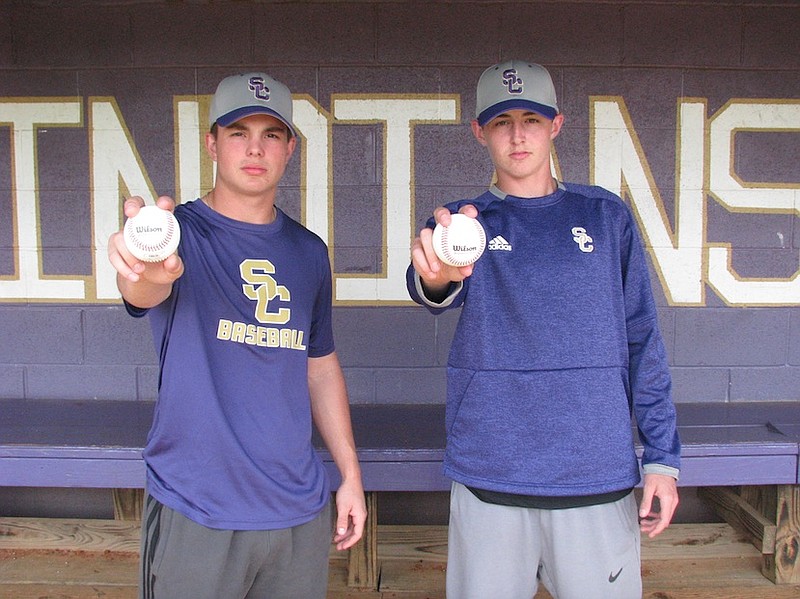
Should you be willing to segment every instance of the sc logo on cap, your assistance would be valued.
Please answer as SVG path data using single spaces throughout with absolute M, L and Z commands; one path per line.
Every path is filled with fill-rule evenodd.
M 270 89 L 266 86 L 263 78 L 258 76 L 250 77 L 249 84 L 249 89 L 254 92 L 254 96 L 258 99 L 265 101 L 269 101 L 270 97 Z
M 504 71 L 503 74 L 503 82 L 510 94 L 521 94 L 523 91 L 523 80 L 517 74 L 517 70 L 512 68 Z

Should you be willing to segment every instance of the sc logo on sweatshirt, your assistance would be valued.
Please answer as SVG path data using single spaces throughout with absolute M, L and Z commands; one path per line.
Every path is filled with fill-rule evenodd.
M 585 228 L 581 227 L 572 227 L 571 232 L 572 236 L 580 251 L 588 254 L 594 250 L 593 241 L 592 237 L 587 234 Z

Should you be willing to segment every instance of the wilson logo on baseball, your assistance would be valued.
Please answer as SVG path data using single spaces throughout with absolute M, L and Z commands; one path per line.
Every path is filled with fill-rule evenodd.
M 177 251 L 180 238 L 180 228 L 172 212 L 161 209 L 153 205 L 143 206 L 135 216 L 126 221 L 123 233 L 125 244 L 132 255 L 139 260 L 149 262 L 161 262 Z
M 459 213 L 451 214 L 451 223 L 447 227 L 437 224 L 433 231 L 432 242 L 434 251 L 439 259 L 447 265 L 460 267 L 472 264 L 480 258 L 486 246 L 486 234 L 478 220 Z

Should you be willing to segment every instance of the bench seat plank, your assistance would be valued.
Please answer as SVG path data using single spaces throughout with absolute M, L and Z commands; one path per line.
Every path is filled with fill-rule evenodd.
M 86 448 L 82 450 L 74 448 L 30 447 L 20 448 L 0 446 L 0 486 L 37 487 L 108 488 L 143 488 L 145 480 L 145 465 L 141 455 L 141 449 Z

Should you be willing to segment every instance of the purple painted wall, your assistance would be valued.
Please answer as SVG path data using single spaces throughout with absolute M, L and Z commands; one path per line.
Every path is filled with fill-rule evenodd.
M 19 132 L 0 120 L 0 397 L 152 399 L 155 394 L 155 361 L 146 324 L 129 319 L 116 301 L 93 300 L 91 288 L 98 275 L 92 260 L 93 227 L 100 230 L 92 206 L 92 101 L 113 99 L 155 193 L 176 194 L 174 98 L 208 96 L 221 76 L 249 69 L 265 69 L 330 115 L 334 97 L 426 94 L 458 98 L 460 115 L 456 122 L 414 127 L 412 194 L 414 231 L 442 201 L 477 194 L 492 176 L 484 151 L 472 139 L 467 125 L 474 111 L 474 83 L 483 67 L 510 56 L 528 57 L 551 68 L 568 125 L 555 147 L 563 179 L 584 182 L 600 179 L 603 166 L 590 164 L 591 139 L 603 125 L 591 112 L 603 97 L 622 99 L 665 216 L 665 231 L 676 227 L 676 161 L 683 146 L 676 142 L 679 100 L 702 98 L 708 123 L 731 100 L 763 103 L 800 103 L 800 8 L 794 2 L 528 2 L 359 2 L 201 3 L 99 1 L 67 3 L 12 2 L 0 4 L 0 105 L 68 99 L 79 101 L 80 123 L 66 127 L 39 127 L 35 133 L 36 191 L 23 197 L 14 164 L 23 159 L 13 145 Z M 730 159 L 738 178 L 794 194 L 794 208 L 735 209 L 716 200 L 714 187 L 706 181 L 702 247 L 691 253 L 705 263 L 700 273 L 701 302 L 675 302 L 668 284 L 653 275 L 674 376 L 676 402 L 800 399 L 800 305 L 789 283 L 798 271 L 800 188 L 800 121 L 788 120 L 783 130 L 741 131 Z M 435 319 L 420 309 L 397 302 L 355 301 L 340 293 L 336 313 L 336 332 L 353 402 L 439 402 L 443 395 L 443 367 L 455 320 L 451 314 Z M 330 174 L 332 204 L 329 242 L 339 276 L 385 271 L 381 222 L 387 192 L 384 158 L 387 144 L 393 143 L 379 125 L 336 121 L 332 126 Z M 18 293 L 2 286 L 21 277 L 19 203 L 35 197 L 39 277 L 87 280 L 84 299 L 63 300 L 43 292 Z M 786 293 L 769 305 L 743 291 L 744 301 L 717 292 L 705 252 L 713 244 L 730 244 L 731 266 L 742 280 L 782 282 Z M 279 203 L 292 215 L 302 220 L 303 161 L 294 157 Z M 716 162 L 711 148 L 703 160 Z
M 248 69 L 265 69 L 330 112 L 333 95 L 406 94 L 456 95 L 460 102 L 460 123 L 416 127 L 413 151 L 414 229 L 419 227 L 436 204 L 483 190 L 491 177 L 488 160 L 467 129 L 474 107 L 474 82 L 483 67 L 510 56 L 526 57 L 547 65 L 553 73 L 568 126 L 555 145 L 564 179 L 585 182 L 598 175 L 590 171 L 590 140 L 599 124 L 591 121 L 590 98 L 623 98 L 670 226 L 676 222 L 676 107 L 680 99 L 703 98 L 709 119 L 733 99 L 797 103 L 800 95 L 800 9 L 795 2 L 596 2 L 511 3 L 507 2 L 361 2 L 197 3 L 100 1 L 65 3 L 8 2 L 0 5 L 0 102 L 69 98 L 81 101 L 81 125 L 40 128 L 36 134 L 36 194 L 41 278 L 94 278 L 89 99 L 113 98 L 155 192 L 176 193 L 173 97 L 210 94 L 221 76 Z M 20 277 L 16 213 L 20 196 L 14 169 L 14 129 L 0 120 L 0 396 L 137 399 L 154 398 L 154 357 L 145 323 L 131 321 L 115 302 L 50 298 L 5 291 L 2 286 Z M 800 398 L 800 311 L 796 299 L 737 304 L 711 289 L 712 277 L 703 269 L 701 305 L 675 304 L 654 273 L 654 286 L 662 307 L 662 325 L 673 367 L 676 401 L 723 401 Z M 345 300 L 336 308 L 336 332 L 353 402 L 438 402 L 443 396 L 443 372 L 454 317 L 433 318 L 415 307 Z M 788 280 L 798 273 L 800 123 L 791 121 L 785 130 L 740 134 L 732 159 L 738 177 L 794 192 L 794 209 L 733 210 L 705 192 L 704 248 L 717 243 L 731 244 L 731 265 L 741 277 Z M 336 124 L 331 127 L 332 247 L 337 272 L 343 275 L 381 272 L 384 139 L 380 126 Z M 301 160 L 294 158 L 280 202 L 287 212 L 301 219 Z
M 795 284 L 800 244 L 800 5 L 789 1 L 651 2 L 235 2 L 97 1 L 69 2 L 3 2 L 0 11 L 0 397 L 154 399 L 156 362 L 146 322 L 131 320 L 117 302 L 99 293 L 101 274 L 93 253 L 107 238 L 92 239 L 103 228 L 97 162 L 100 121 L 94 106 L 114 106 L 153 192 L 172 195 L 179 191 L 176 157 L 176 100 L 202 103 L 223 75 L 263 69 L 289 85 L 297 100 L 326 117 L 330 134 L 328 237 L 337 277 L 396 275 L 387 262 L 407 248 L 388 248 L 382 227 L 419 229 L 435 205 L 484 190 L 493 175 L 483 149 L 472 139 L 468 125 L 474 110 L 474 85 L 482 69 L 504 58 L 519 57 L 542 63 L 551 69 L 568 124 L 554 146 L 562 178 L 576 182 L 619 183 L 637 212 L 653 262 L 654 286 L 673 372 L 676 401 L 800 400 L 800 293 Z M 444 367 L 456 314 L 434 318 L 420 308 L 397 301 L 372 300 L 339 291 L 335 310 L 337 343 L 353 403 L 442 402 L 444 394 Z M 423 97 L 455 105 L 455 115 L 411 127 L 411 210 L 385 217 L 386 206 L 407 191 L 391 188 L 387 148 L 404 149 L 403 132 L 385 131 L 383 121 L 358 122 L 342 117 L 344 100 L 384 98 L 388 95 L 410 101 Z M 628 119 L 624 139 L 634 139 L 639 158 L 628 158 L 624 177 L 607 165 L 603 109 L 610 107 Z M 305 219 L 310 162 L 295 154 L 278 203 L 294 218 Z M 37 124 L 26 150 L 23 114 L 43 102 L 77 102 L 76 122 L 62 126 Z M 679 228 L 700 227 L 693 239 L 671 239 L 689 260 L 686 270 L 671 263 L 658 231 L 671 235 L 690 208 L 699 211 Z M 64 299 L 56 282 L 38 291 L 32 282 L 61 280 L 79 285 L 83 295 Z M 679 116 L 679 106 L 700 102 L 702 115 L 694 131 Z M 699 191 L 679 179 L 676 166 L 682 157 L 701 182 Z M 727 247 L 727 271 L 713 259 L 711 247 Z M 635 187 L 632 167 L 640 168 L 649 185 Z M 648 193 L 655 193 L 656 217 L 648 216 Z M 303 141 L 310 156 L 320 149 L 309 137 Z M 700 143 L 680 140 L 681 131 L 696 135 Z M 715 177 L 731 178 L 730 190 Z M 747 194 L 738 205 L 735 192 Z M 29 210 L 33 224 L 22 222 Z

